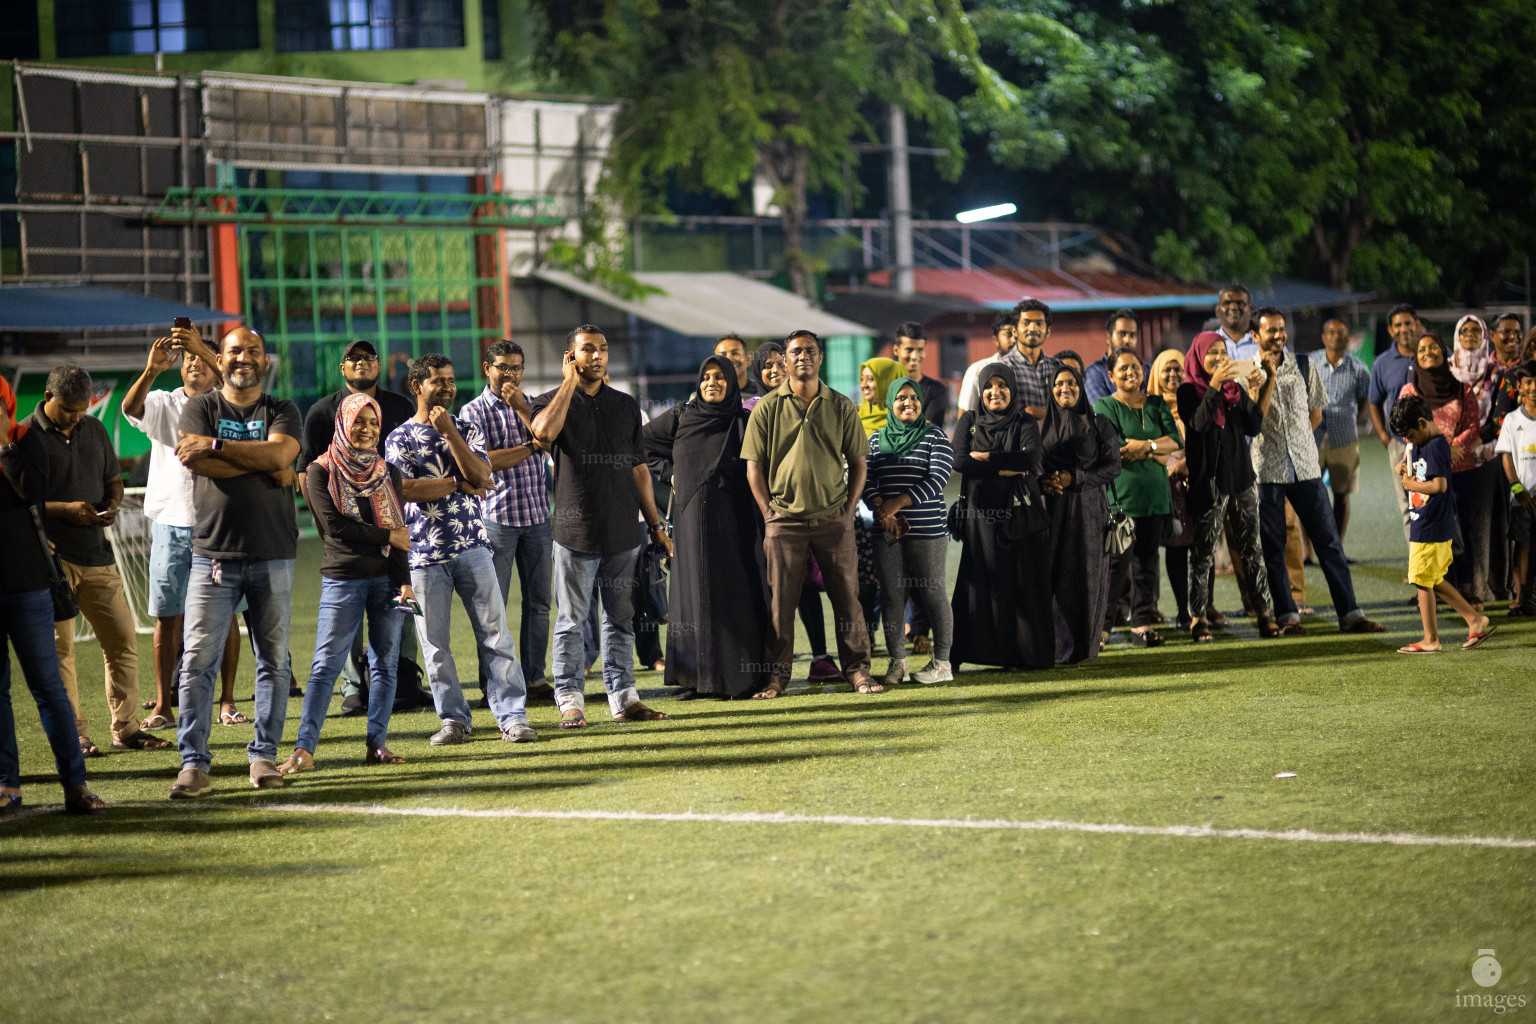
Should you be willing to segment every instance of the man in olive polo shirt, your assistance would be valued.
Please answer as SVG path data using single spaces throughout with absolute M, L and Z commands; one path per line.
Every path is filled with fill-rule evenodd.
M 785 339 L 789 378 L 757 403 L 749 419 L 741 451 L 752 491 L 766 525 L 764 545 L 771 596 L 772 629 L 766 657 L 772 673 L 768 687 L 754 696 L 769 699 L 784 694 L 793 661 L 794 621 L 805 577 L 808 551 L 814 553 L 833 604 L 839 653 L 844 676 L 860 694 L 884 690 L 870 676 L 870 645 L 857 593 L 857 560 L 853 521 L 866 476 L 867 439 L 853 403 L 818 379 L 823 357 L 821 341 L 813 332 L 801 330 Z

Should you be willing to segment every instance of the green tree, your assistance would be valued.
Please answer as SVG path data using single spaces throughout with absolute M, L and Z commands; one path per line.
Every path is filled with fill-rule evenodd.
M 549 68 L 570 83 L 629 100 L 617 125 L 608 180 L 632 207 L 657 194 L 666 174 L 674 174 L 682 185 L 734 197 L 750 185 L 759 170 L 772 185 L 784 232 L 786 270 L 797 293 L 812 296 L 814 262 L 801 245 L 808 192 L 843 190 L 842 168 L 856 139 L 877 137 L 865 114 L 876 104 L 897 104 L 926 126 L 933 145 L 949 150 L 941 165 L 950 177 L 958 176 L 964 163 L 959 104 L 935 88 L 936 63 L 957 71 L 966 103 L 981 111 L 1004 111 L 1016 101 L 1013 90 L 981 59 L 976 35 L 959 0 L 853 0 L 847 3 L 802 0 L 579 0 L 551 13 L 544 54 Z

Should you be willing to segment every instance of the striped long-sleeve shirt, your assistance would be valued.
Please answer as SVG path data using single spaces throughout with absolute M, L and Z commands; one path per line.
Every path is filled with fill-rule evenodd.
M 947 437 L 937 427 L 931 427 L 913 450 L 904 456 L 883 455 L 878 452 L 879 430 L 871 435 L 867 460 L 868 475 L 865 490 L 865 496 L 878 496 L 886 501 L 908 493 L 914 502 L 900 514 L 909 521 L 911 537 L 932 538 L 945 536 L 947 512 L 943 493 L 953 469 L 954 451 Z

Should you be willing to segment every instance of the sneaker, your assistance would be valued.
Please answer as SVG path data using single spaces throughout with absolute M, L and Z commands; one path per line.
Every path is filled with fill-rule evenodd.
M 810 667 L 808 680 L 813 683 L 821 683 L 842 680 L 842 673 L 835 664 L 828 657 L 821 657 L 814 660 Z
M 900 659 L 892 661 L 882 681 L 886 687 L 892 687 L 909 680 L 906 659 Z
M 258 759 L 250 763 L 249 774 L 251 785 L 258 789 L 281 788 L 285 782 L 285 778 L 278 770 L 274 761 L 265 759 Z
M 532 742 L 537 739 L 537 732 L 526 722 L 517 722 L 501 731 L 501 736 L 504 741 L 512 743 Z
M 934 658 L 926 668 L 913 674 L 912 679 L 921 684 L 929 684 L 954 680 L 950 662 Z
M 455 745 L 464 743 L 469 731 L 460 723 L 451 720 L 445 722 L 440 730 L 429 738 L 429 745 L 437 746 L 446 745 Z
M 203 795 L 211 790 L 211 781 L 208 773 L 190 766 L 182 768 L 169 792 L 169 799 L 192 799 Z

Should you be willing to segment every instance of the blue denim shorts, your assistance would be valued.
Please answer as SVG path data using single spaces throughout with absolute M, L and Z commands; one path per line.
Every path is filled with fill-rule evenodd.
M 169 526 L 151 522 L 151 548 L 148 567 L 148 614 L 154 618 L 170 617 L 184 614 L 192 557 L 192 528 Z M 247 602 L 243 596 L 236 610 L 237 614 L 247 609 Z

